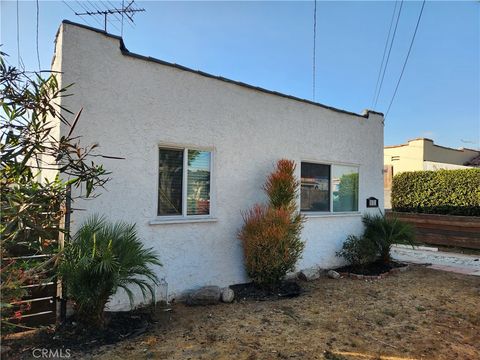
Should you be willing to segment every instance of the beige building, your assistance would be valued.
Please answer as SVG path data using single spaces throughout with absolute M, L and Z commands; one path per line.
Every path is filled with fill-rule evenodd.
M 436 145 L 433 140 L 425 138 L 418 138 L 409 141 L 405 144 L 384 147 L 384 170 L 385 176 L 384 180 L 385 196 L 385 207 L 390 208 L 390 193 L 392 177 L 396 174 L 406 171 L 437 170 L 442 169 L 456 169 L 467 168 L 475 165 L 480 157 L 480 151 L 463 148 L 457 149 Z

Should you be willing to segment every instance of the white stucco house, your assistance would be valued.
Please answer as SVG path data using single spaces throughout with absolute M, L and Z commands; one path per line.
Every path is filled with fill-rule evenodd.
M 298 177 L 302 184 L 298 202 L 307 219 L 303 233 L 306 247 L 298 269 L 316 266 L 329 269 L 342 263 L 335 255 L 348 235 L 362 232 L 361 215 L 368 211 L 379 212 L 379 208 L 367 208 L 367 198 L 378 198 L 378 207 L 383 210 L 383 114 L 367 110 L 361 115 L 256 87 L 129 52 L 120 38 L 86 26 L 64 21 L 58 31 L 52 69 L 62 73 L 58 77 L 62 86 L 73 83 L 72 96 L 63 99 L 61 104 L 74 111 L 84 108 L 76 130 L 83 144 L 99 143 L 99 153 L 125 158 L 123 160 L 101 159 L 111 178 L 99 197 L 92 200 L 75 203 L 74 207 L 86 209 L 72 213 L 73 231 L 89 214 L 100 213 L 111 219 L 136 223 L 139 235 L 148 247 L 154 247 L 164 266 L 157 269 L 159 277 L 167 281 L 171 298 L 179 295 L 184 291 L 205 285 L 225 286 L 248 281 L 243 266 L 243 253 L 237 234 L 243 223 L 241 212 L 266 199 L 261 187 L 277 160 L 284 158 L 296 161 Z M 110 304 L 110 309 L 126 309 L 129 304 L 126 296 L 118 294 Z M 355 178 L 356 185 L 346 196 L 338 192 L 345 177 Z M 57 135 L 65 132 L 63 125 L 57 124 Z

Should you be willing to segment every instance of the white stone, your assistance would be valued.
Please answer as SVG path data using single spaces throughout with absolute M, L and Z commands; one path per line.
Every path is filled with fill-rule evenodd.
M 304 269 L 299 272 L 298 277 L 300 279 L 306 281 L 310 281 L 318 279 L 320 276 L 320 271 L 318 267 L 312 267 L 310 268 Z
M 329 278 L 336 279 L 340 278 L 340 274 L 337 272 L 333 270 L 329 270 L 327 274 Z
M 233 290 L 231 288 L 227 287 L 222 290 L 221 298 L 222 302 L 229 303 L 233 302 L 234 298 L 235 295 Z

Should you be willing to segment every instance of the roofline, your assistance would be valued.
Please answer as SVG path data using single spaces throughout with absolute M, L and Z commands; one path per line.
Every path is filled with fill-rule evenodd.
M 460 148 L 453 148 L 440 145 L 434 143 L 434 140 L 427 138 L 416 138 L 408 140 L 406 144 L 394 145 L 388 146 L 384 146 L 384 149 L 396 148 L 400 147 L 409 146 L 410 142 L 422 140 L 431 142 L 433 146 L 449 150 L 452 150 L 462 152 L 468 151 L 475 152 L 479 154 L 480 154 L 480 150 L 478 150 L 467 148 L 462 147 Z
M 329 106 L 313 101 L 278 92 L 249 84 L 204 72 L 199 70 L 195 70 L 184 66 L 155 58 L 138 54 L 131 52 L 127 49 L 121 36 L 110 34 L 103 30 L 92 27 L 74 22 L 65 19 L 61 23 L 79 27 L 102 34 L 103 35 L 120 41 L 120 50 L 123 55 L 175 68 L 179 70 L 187 71 L 198 75 L 214 79 L 250 89 L 300 102 L 301 102 L 320 107 L 337 112 L 364 118 L 369 118 L 370 113 L 384 117 L 383 113 L 367 109 L 360 114 L 345 110 Z

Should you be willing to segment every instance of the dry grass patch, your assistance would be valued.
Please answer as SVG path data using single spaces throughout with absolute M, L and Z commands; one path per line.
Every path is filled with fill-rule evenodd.
M 167 318 L 164 314 L 154 330 L 143 336 L 102 350 L 94 359 L 302 359 L 480 359 L 480 277 L 467 276 L 414 267 L 411 271 L 391 276 L 383 280 L 370 282 L 348 279 L 335 280 L 324 278 L 304 285 L 307 291 L 302 297 L 278 301 L 246 302 L 205 307 L 187 307 L 177 304 Z

